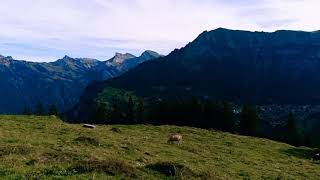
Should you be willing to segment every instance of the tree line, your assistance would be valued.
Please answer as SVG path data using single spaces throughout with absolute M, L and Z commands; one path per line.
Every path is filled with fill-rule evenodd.
M 93 114 L 91 115 L 92 123 L 101 124 L 142 124 L 165 125 L 191 126 L 206 129 L 210 129 L 227 132 L 250 136 L 263 137 L 285 142 L 289 144 L 297 146 L 301 145 L 308 146 L 314 146 L 314 144 L 319 144 L 319 140 L 315 139 L 312 135 L 304 134 L 301 131 L 293 113 L 289 113 L 286 121 L 282 127 L 274 127 L 263 122 L 259 117 L 257 109 L 255 105 L 246 104 L 237 108 L 232 104 L 224 102 L 218 102 L 210 100 L 189 99 L 183 100 L 176 100 L 154 99 L 145 101 L 134 96 L 129 95 L 126 97 L 114 97 L 111 102 L 98 104 Z M 39 102 L 33 109 L 25 107 L 22 113 L 24 115 L 36 115 L 40 116 L 47 115 L 52 115 L 59 116 L 58 108 L 54 105 L 50 105 L 47 109 Z
M 92 116 L 92 123 L 105 124 L 142 124 L 165 125 L 191 126 L 206 129 L 212 129 L 227 132 L 250 136 L 264 137 L 285 142 L 294 145 L 311 145 L 303 139 L 309 139 L 302 136 L 300 133 L 293 113 L 288 114 L 287 120 L 281 130 L 282 131 L 274 131 L 274 133 L 264 134 L 264 127 L 273 132 L 272 126 L 265 126 L 263 122 L 260 119 L 255 105 L 245 104 L 237 111 L 232 104 L 223 102 L 217 102 L 210 100 L 201 100 L 197 99 L 173 101 L 174 100 L 155 99 L 145 102 L 139 99 L 128 96 L 126 101 L 122 102 L 116 100 L 108 104 L 99 104 Z
M 40 116 L 49 115 L 53 115 L 58 116 L 59 114 L 58 110 L 56 106 L 56 105 L 53 104 L 49 106 L 48 110 L 46 110 L 42 103 L 38 103 L 33 109 L 28 107 L 29 106 L 25 106 L 22 112 L 23 115 L 35 115 Z

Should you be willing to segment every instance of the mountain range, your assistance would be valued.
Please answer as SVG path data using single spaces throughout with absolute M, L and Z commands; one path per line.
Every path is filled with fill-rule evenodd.
M 242 31 L 219 28 L 215 30 L 203 32 L 192 42 L 180 49 L 176 49 L 167 56 L 145 63 L 117 78 L 93 84 L 86 89 L 75 111 L 83 119 L 95 105 L 95 101 L 103 90 L 109 87 L 127 90 L 133 92 L 138 96 L 146 99 L 151 98 L 160 98 L 177 99 L 194 97 L 239 103 L 270 104 L 320 104 L 320 98 L 320 32 L 278 31 L 271 33 Z
M 62 112 L 74 106 L 78 101 L 79 97 L 90 83 L 105 80 L 116 77 L 139 65 L 140 63 L 161 57 L 158 53 L 151 51 L 145 51 L 141 56 L 137 57 L 130 54 L 123 54 L 117 53 L 112 59 L 105 61 L 100 61 L 95 59 L 85 58 L 73 58 L 66 56 L 54 62 L 45 63 L 41 63 L 16 60 L 11 57 L 0 56 L 0 113 L 21 113 L 25 107 L 32 109 L 38 104 L 42 104 L 46 110 L 50 105 L 55 105 Z

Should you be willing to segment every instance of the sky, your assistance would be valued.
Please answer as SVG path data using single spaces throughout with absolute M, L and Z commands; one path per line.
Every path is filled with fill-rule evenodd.
M 212 30 L 220 27 L 232 29 L 269 32 L 281 29 L 311 31 L 320 30 L 320 0 L 314 0 L 31 0 L 0 0 L 0 54 L 18 59 L 33 61 L 54 61 L 66 55 L 73 57 L 86 57 L 106 60 L 110 58 L 117 52 L 123 53 L 127 52 L 137 55 L 141 54 L 144 50 L 153 50 L 165 55 L 169 53 L 174 49 L 182 47 L 196 38 L 202 32 L 206 30 Z

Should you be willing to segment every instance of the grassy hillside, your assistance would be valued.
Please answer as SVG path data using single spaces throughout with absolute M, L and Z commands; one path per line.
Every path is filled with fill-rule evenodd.
M 86 129 L 79 125 L 66 124 L 54 117 L 18 116 L 0 116 L 0 179 L 23 179 L 27 178 L 54 179 L 106 179 L 110 178 L 143 179 L 173 179 L 177 178 L 188 179 L 300 179 L 320 179 L 320 162 L 311 160 L 311 154 L 315 151 L 307 148 L 297 148 L 284 144 L 263 139 L 239 136 L 231 134 L 192 128 L 169 126 L 149 126 L 139 125 L 127 126 L 121 125 L 99 126 L 95 129 Z M 167 143 L 167 136 L 173 133 L 181 133 L 184 139 L 180 145 Z

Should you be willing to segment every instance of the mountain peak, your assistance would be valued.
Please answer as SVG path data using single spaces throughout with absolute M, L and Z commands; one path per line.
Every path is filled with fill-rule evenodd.
M 4 57 L 6 56 L 0 55 L 0 64 L 8 66 L 11 66 L 9 65 L 13 62 L 13 58 L 10 56 Z
M 157 58 L 164 56 L 162 55 L 161 55 L 158 53 L 154 51 L 150 50 L 147 50 L 145 51 L 141 54 L 140 59 L 144 59 L 142 60 L 144 61 Z
M 53 63 L 56 65 L 66 65 L 74 62 L 74 59 L 66 55 L 61 59 L 59 59 Z
M 126 60 L 134 58 L 135 58 L 137 57 L 129 53 L 124 53 L 126 54 L 119 53 L 117 52 L 114 57 L 109 60 L 107 60 L 107 63 L 113 65 L 117 65 L 121 64 Z
M 146 54 L 144 55 L 150 55 L 155 54 L 160 55 L 156 52 L 151 50 L 147 50 L 143 52 L 142 55 Z
M 123 53 L 116 52 L 115 56 L 113 57 L 121 57 L 130 58 L 134 58 L 137 57 L 129 53 L 127 53 L 121 54 Z
M 13 60 L 12 56 L 6 56 L 0 55 L 0 59 L 3 59 L 7 61 L 12 60 Z
M 139 57 L 137 57 L 129 53 L 121 54 L 123 53 L 116 53 L 114 57 L 104 62 L 109 66 L 110 66 L 114 67 L 123 72 L 129 69 L 131 69 L 144 62 L 147 61 L 161 57 L 163 56 L 154 51 L 149 50 L 145 50 Z
M 114 56 L 117 57 L 118 56 L 122 56 L 124 54 L 117 52 L 116 52 Z
M 214 30 L 212 31 L 232 31 L 229 29 L 220 27 Z
M 65 60 L 74 59 L 70 57 L 71 56 L 65 55 L 62 59 L 63 60 Z
M 202 33 L 198 35 L 198 36 L 195 40 L 195 41 L 200 40 L 206 39 L 210 39 L 211 36 L 217 34 L 225 34 L 229 32 L 234 31 L 234 30 L 224 28 L 220 27 L 219 28 L 208 31 L 207 30 L 202 32 Z

